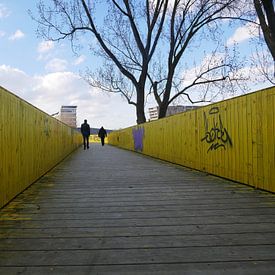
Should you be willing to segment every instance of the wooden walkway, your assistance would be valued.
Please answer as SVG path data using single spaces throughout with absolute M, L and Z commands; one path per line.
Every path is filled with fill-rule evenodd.
M 275 195 L 254 189 L 192 170 L 174 165 L 110 146 L 102 147 L 98 144 L 92 144 L 90 150 L 79 149 L 0 211 L 0 274 L 170 274 L 261 274 L 275 274 Z

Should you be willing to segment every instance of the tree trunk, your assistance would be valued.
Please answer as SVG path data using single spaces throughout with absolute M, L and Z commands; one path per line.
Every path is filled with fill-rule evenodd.
M 145 123 L 146 121 L 146 119 L 144 109 L 144 89 L 145 88 L 139 87 L 137 89 L 137 95 L 136 110 L 137 124 Z
M 268 47 L 273 58 L 274 63 L 275 61 L 275 15 L 274 8 L 272 0 L 254 0 L 254 4 L 260 23 L 261 28 L 263 32 L 264 38 Z
M 162 101 L 160 106 L 159 107 L 159 111 L 158 118 L 164 118 L 166 115 L 167 110 L 168 106 L 168 102 L 166 101 L 167 102 Z
M 162 118 L 166 116 L 167 109 L 169 104 L 169 102 L 172 86 L 172 82 L 174 74 L 176 63 L 173 63 L 172 61 L 170 62 L 169 63 L 169 71 L 167 80 L 164 94 L 163 99 L 160 106 L 159 107 L 159 113 L 158 118 Z

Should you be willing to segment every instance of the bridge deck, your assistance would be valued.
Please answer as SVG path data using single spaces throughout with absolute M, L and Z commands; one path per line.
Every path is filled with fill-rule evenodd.
M 271 194 L 185 168 L 149 158 L 135 153 L 108 146 L 103 147 L 94 143 L 89 151 L 78 150 L 19 196 L 0 212 L 0 274 L 13 274 L 17 273 L 32 274 L 203 274 L 275 274 L 275 196 Z

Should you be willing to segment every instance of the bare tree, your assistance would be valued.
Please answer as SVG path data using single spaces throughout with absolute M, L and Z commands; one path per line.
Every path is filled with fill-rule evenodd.
M 163 63 L 158 67 L 165 67 L 166 69 L 159 69 L 158 75 L 151 70 L 148 77 L 151 83 L 151 89 L 159 106 L 159 118 L 165 117 L 168 106 L 179 97 L 186 96 L 192 103 L 196 102 L 191 98 L 192 92 L 198 87 L 205 90 L 204 97 L 195 100 L 197 102 L 206 101 L 206 92 L 214 88 L 220 90 L 224 90 L 226 84 L 233 88 L 232 81 L 237 81 L 242 78 L 236 75 L 238 68 L 234 62 L 234 58 L 230 58 L 227 49 L 220 47 L 220 52 L 218 49 L 220 45 L 218 36 L 220 35 L 220 24 L 223 19 L 233 18 L 236 7 L 236 1 L 232 0 L 226 1 L 207 0 L 201 1 L 188 0 L 184 1 L 176 0 L 170 6 L 169 13 L 167 13 L 167 23 L 165 27 L 163 39 L 163 44 L 169 45 L 167 49 L 167 56 L 161 59 L 166 61 L 166 67 Z M 197 67 L 192 80 L 184 77 L 187 69 L 183 64 L 189 60 L 190 49 L 194 49 L 192 55 L 195 56 L 197 48 L 203 46 L 199 40 L 207 41 L 212 40 L 216 46 L 212 51 L 206 51 L 201 65 Z
M 273 85 L 275 82 L 275 61 L 274 57 L 275 49 L 275 21 L 274 0 L 240 0 L 236 2 L 236 8 L 239 8 L 239 12 L 238 16 L 232 17 L 232 22 L 245 24 L 243 27 L 245 28 L 250 37 L 250 47 L 253 51 L 251 55 L 246 57 L 246 58 L 251 60 L 250 75 L 250 82 L 262 83 L 267 81 Z
M 136 109 L 137 123 L 142 123 L 146 121 L 144 110 L 144 94 L 149 64 L 155 51 L 165 20 L 166 13 L 169 0 L 124 1 L 108 0 L 104 1 L 107 10 L 104 22 L 96 22 L 95 11 L 101 1 L 75 0 L 52 0 L 50 6 L 45 6 L 42 0 L 38 4 L 39 19 L 35 19 L 39 24 L 38 33 L 46 39 L 54 41 L 59 41 L 63 39 L 70 39 L 73 47 L 77 41 L 78 34 L 90 34 L 89 40 L 91 41 L 95 38 L 99 47 L 97 54 L 101 56 L 105 59 L 105 66 L 106 70 L 100 69 L 98 75 L 97 79 L 90 79 L 90 84 L 111 92 L 118 92 L 124 96 L 130 104 L 134 105 Z M 129 92 L 129 83 L 130 83 L 133 89 Z
M 273 85 L 275 85 L 275 77 L 274 72 L 275 68 L 271 63 L 270 52 L 266 50 L 266 44 L 264 44 L 258 43 L 255 52 L 252 54 L 251 59 L 251 70 L 250 74 L 254 76 L 254 77 L 249 79 L 252 81 L 256 83 L 263 83 L 267 81 L 269 83 Z
M 136 109 L 137 123 L 142 123 L 146 121 L 144 110 L 146 93 L 152 91 L 159 106 L 159 117 L 164 117 L 169 104 L 184 95 L 192 102 L 189 90 L 194 88 L 203 86 L 205 90 L 204 97 L 198 101 L 205 101 L 205 94 L 214 87 L 220 90 L 224 89 L 226 83 L 232 84 L 229 80 L 236 79 L 234 73 L 237 68 L 234 64 L 233 59 L 216 49 L 205 53 L 204 63 L 196 71 L 196 76 L 190 83 L 184 79 L 186 68 L 182 65 L 189 59 L 190 50 L 200 46 L 200 40 L 204 37 L 205 41 L 213 40 L 218 44 L 217 36 L 221 28 L 218 24 L 222 19 L 229 19 L 234 11 L 236 0 L 138 0 L 134 1 L 120 0 L 91 1 L 87 0 L 51 0 L 51 6 L 45 6 L 43 0 L 38 5 L 39 19 L 35 19 L 38 23 L 38 33 L 47 40 L 58 41 L 65 39 L 70 39 L 74 50 L 80 35 L 87 38 L 94 53 L 103 58 L 104 62 L 96 72 L 90 69 L 87 70 L 86 78 L 91 85 L 108 92 L 118 93 L 124 97 L 128 103 L 134 105 Z M 105 19 L 96 16 L 96 10 L 103 2 L 107 11 L 101 16 Z

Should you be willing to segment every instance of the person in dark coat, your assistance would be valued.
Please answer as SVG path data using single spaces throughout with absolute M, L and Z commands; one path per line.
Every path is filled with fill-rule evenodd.
M 102 146 L 104 146 L 104 140 L 106 136 L 107 138 L 107 133 L 105 129 L 104 130 L 103 126 L 99 129 L 98 136 L 99 138 L 100 136 Z
M 86 119 L 85 119 L 83 124 L 81 124 L 81 131 L 83 138 L 83 140 L 84 150 L 87 149 L 85 148 L 89 149 L 89 140 L 90 132 L 90 128 L 89 124 L 88 124 Z

